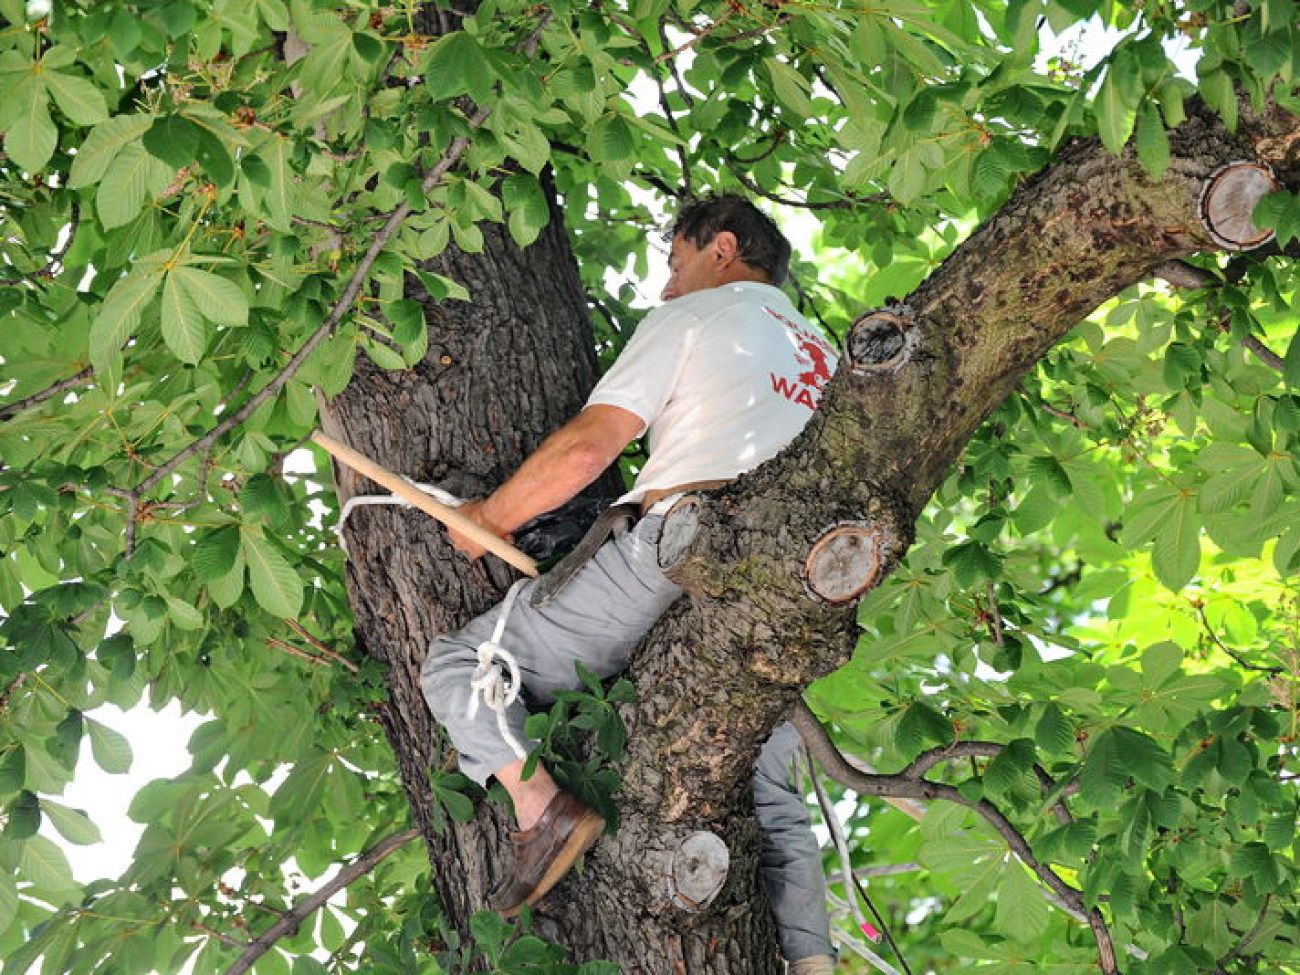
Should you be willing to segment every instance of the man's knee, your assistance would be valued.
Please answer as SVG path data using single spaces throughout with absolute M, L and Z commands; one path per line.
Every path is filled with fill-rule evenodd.
M 447 715 L 464 705 L 454 700 L 458 675 L 461 683 L 465 683 L 465 677 L 461 672 L 474 666 L 473 654 L 466 655 L 466 648 L 456 641 L 453 635 L 444 635 L 433 639 L 421 667 L 421 687 L 430 711 L 439 722 L 445 724 Z

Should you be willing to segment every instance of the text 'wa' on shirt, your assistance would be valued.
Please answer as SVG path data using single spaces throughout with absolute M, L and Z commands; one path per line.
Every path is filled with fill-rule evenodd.
M 740 282 L 677 297 L 649 314 L 587 400 L 589 405 L 613 405 L 642 418 L 649 456 L 632 489 L 621 501 L 635 501 L 650 491 L 697 481 L 733 478 L 774 456 L 804 427 L 837 363 L 837 353 L 777 287 L 757 282 Z

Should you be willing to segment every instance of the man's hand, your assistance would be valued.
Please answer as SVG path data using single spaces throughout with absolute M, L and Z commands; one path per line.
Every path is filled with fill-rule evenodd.
M 493 534 L 513 543 L 513 537 L 493 521 L 487 508 L 487 499 L 480 498 L 467 501 L 456 509 L 461 514 Z M 448 527 L 449 538 L 455 548 L 471 560 L 479 559 L 487 551 L 481 545 Z

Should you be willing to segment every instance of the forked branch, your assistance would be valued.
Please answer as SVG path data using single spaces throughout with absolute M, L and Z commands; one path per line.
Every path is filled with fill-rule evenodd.
M 1081 891 L 1069 885 L 1049 866 L 1036 857 L 1024 836 L 997 807 L 987 800 L 971 801 L 953 786 L 932 782 L 918 775 L 905 773 L 893 774 L 867 774 L 854 769 L 831 741 L 824 727 L 808 707 L 800 700 L 790 717 L 809 751 L 831 779 L 862 794 L 886 797 L 929 800 L 940 799 L 956 803 L 977 812 L 1000 834 L 1017 857 L 1054 893 L 1071 908 L 1070 914 L 1086 918 L 1097 944 L 1101 970 L 1108 975 L 1118 975 L 1114 947 L 1109 931 L 1099 911 L 1086 905 Z M 954 756 L 956 749 L 946 749 L 931 761 L 930 766 L 938 761 Z M 979 746 L 975 751 L 987 754 L 989 742 L 966 743 Z

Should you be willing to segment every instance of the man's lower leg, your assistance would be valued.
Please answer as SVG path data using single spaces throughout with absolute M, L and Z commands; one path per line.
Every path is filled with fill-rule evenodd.
M 606 824 L 601 817 L 572 796 L 560 791 L 547 771 L 539 765 L 527 780 L 521 778 L 523 762 L 518 760 L 500 769 L 494 774 L 510 794 L 521 830 L 511 836 L 515 854 L 514 875 L 492 896 L 493 907 L 506 917 L 514 916 L 523 906 L 533 904 L 548 892 L 598 839 Z
M 560 790 L 544 766 L 537 764 L 532 775 L 526 780 L 521 777 L 525 761 L 518 760 L 496 771 L 493 775 L 511 797 L 518 826 L 521 831 L 531 829 Z

